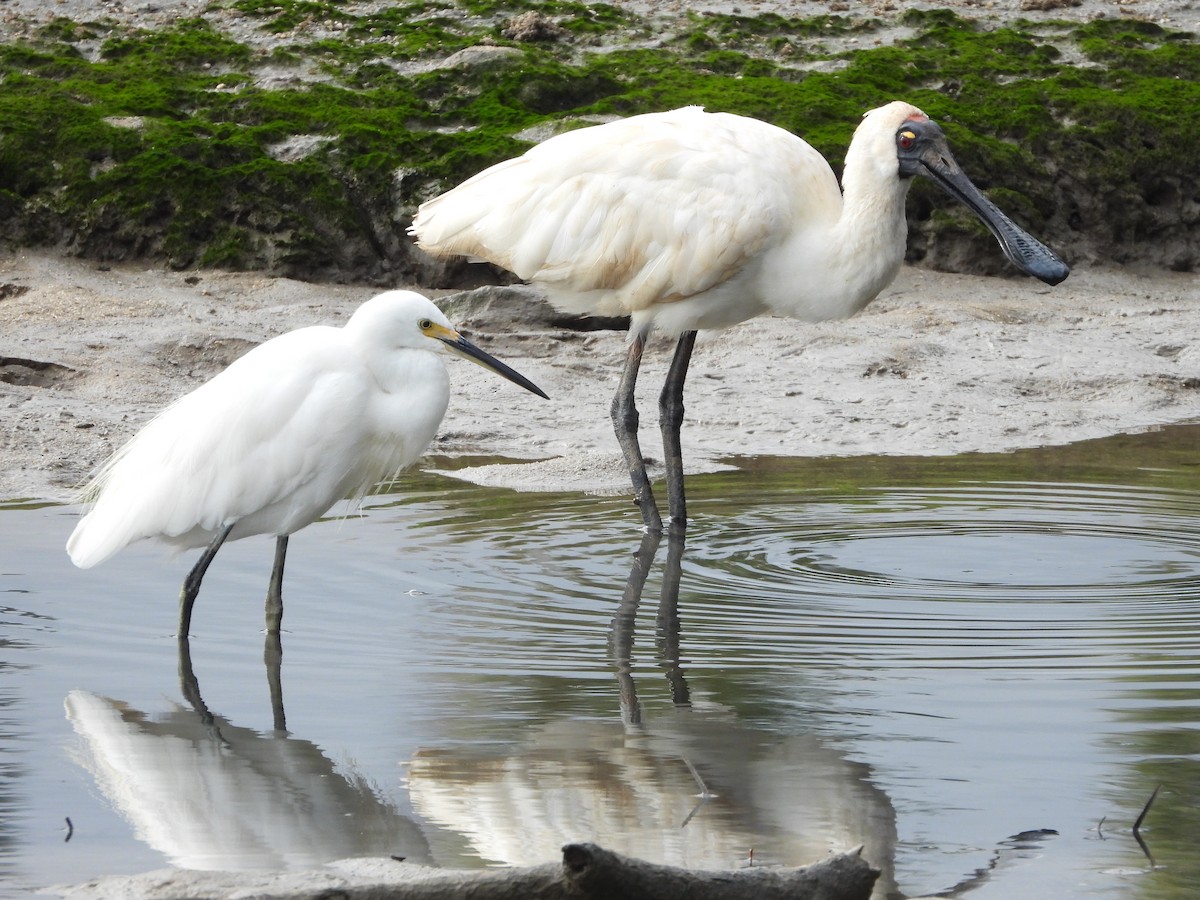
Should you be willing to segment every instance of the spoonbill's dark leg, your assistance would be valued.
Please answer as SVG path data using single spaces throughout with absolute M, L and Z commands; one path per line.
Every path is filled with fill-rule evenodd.
M 203 577 L 216 554 L 233 529 L 235 523 L 230 523 L 222 528 L 214 537 L 198 561 L 186 577 L 180 593 L 180 612 L 178 637 L 185 640 L 189 635 L 193 604 L 198 594 Z
M 643 724 L 642 711 L 632 673 L 632 654 L 637 612 L 648 576 L 662 537 L 661 532 L 647 530 L 643 535 L 639 548 L 633 558 L 633 564 L 623 594 L 611 624 L 609 639 L 611 657 L 619 687 L 622 721 L 627 726 L 639 726 Z
M 654 499 L 637 435 L 639 416 L 635 403 L 635 386 L 645 346 L 645 333 L 633 335 L 619 386 L 611 407 L 611 416 L 618 441 L 631 477 L 636 502 L 641 512 L 646 528 L 653 532 L 662 532 L 662 522 Z
M 684 475 L 680 435 L 684 412 L 683 389 L 696 337 L 696 331 L 688 331 L 680 336 L 660 399 L 660 427 L 662 435 L 668 488 L 669 513 L 672 526 L 685 527 L 687 518 L 684 488 Z
M 266 634 L 277 634 L 280 630 L 283 612 L 282 589 L 282 583 L 288 540 L 288 535 L 278 535 L 277 539 L 273 566 L 265 606 Z
M 672 523 L 668 535 L 668 550 L 663 572 L 656 627 L 656 639 L 659 661 L 665 670 L 667 680 L 671 689 L 672 702 L 677 707 L 691 707 L 690 691 L 681 662 L 681 622 L 678 610 L 678 602 L 681 579 L 682 560 L 685 546 L 685 531 Z

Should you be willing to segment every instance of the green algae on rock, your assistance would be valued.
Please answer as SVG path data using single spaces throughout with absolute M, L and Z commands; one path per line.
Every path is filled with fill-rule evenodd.
M 803 135 L 837 167 L 861 112 L 892 98 L 908 98 L 943 123 L 961 163 L 1019 220 L 1075 260 L 1137 261 L 1188 272 L 1200 265 L 1200 168 L 1194 136 L 1200 129 L 1200 49 L 1193 35 L 1127 19 L 984 26 L 946 10 L 908 11 L 891 23 L 847 16 L 687 15 L 673 32 L 660 37 L 645 19 L 606 4 L 461 1 L 358 8 L 337 0 L 235 0 L 213 7 L 239 15 L 236 34 L 212 18 L 187 19 L 151 32 L 113 22 L 53 20 L 24 40 L 0 44 L 0 237 L 17 245 L 57 245 L 99 261 L 146 257 L 172 265 L 259 269 L 308 278 L 388 282 L 423 274 L 403 230 L 418 200 L 528 146 L 520 136 L 537 127 L 697 104 L 765 119 Z M 987 273 L 1007 271 L 982 228 L 918 182 L 910 206 L 910 259 L 940 268 Z

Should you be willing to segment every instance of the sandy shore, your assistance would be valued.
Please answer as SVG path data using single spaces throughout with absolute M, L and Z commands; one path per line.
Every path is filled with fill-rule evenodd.
M 690 375 L 684 438 L 688 472 L 707 471 L 734 455 L 947 454 L 1051 445 L 1200 418 L 1200 279 L 1188 274 L 1082 270 L 1054 289 L 1030 279 L 982 278 L 906 269 L 875 303 L 853 320 L 815 325 L 769 317 L 700 338 Z M 46 253 L 23 252 L 0 263 L 0 404 L 5 411 L 1 443 L 0 498 L 66 499 L 91 470 L 164 404 L 197 386 L 253 344 L 303 324 L 342 322 L 371 290 L 227 273 L 178 273 L 133 266 L 108 269 Z M 530 465 L 468 468 L 464 478 L 523 489 L 625 490 L 626 480 L 607 413 L 625 351 L 623 332 L 571 332 L 543 325 L 534 310 L 515 300 L 456 317 L 477 342 L 540 384 L 552 398 L 543 402 L 476 367 L 448 359 L 455 394 L 432 453 L 490 454 L 532 461 Z M 657 455 L 656 400 L 671 348 L 661 339 L 650 347 L 639 386 L 646 454 Z
M 1025 278 L 983 278 L 908 269 L 863 313 L 851 321 L 816 325 L 764 318 L 699 340 L 689 380 L 685 450 L 688 472 L 705 471 L 729 455 L 951 454 L 1056 444 L 1200 418 L 1200 279 L 1196 275 L 1078 269 L 1056 289 Z M 302 325 L 341 322 L 371 289 L 311 284 L 247 274 L 177 272 L 134 266 L 108 268 L 46 252 L 6 253 L 0 263 L 0 444 L 0 498 L 68 499 L 91 470 L 164 404 L 194 388 L 253 344 Z M 569 332 L 543 325 L 536 312 L 499 303 L 491 312 L 458 318 L 483 345 L 539 383 L 553 398 L 548 404 L 472 366 L 449 361 L 456 392 L 433 453 L 501 455 L 538 462 L 460 473 L 476 480 L 519 487 L 620 491 L 627 487 L 607 413 L 624 354 L 623 333 Z M 0 36 L 11 40 L 55 16 L 104 18 L 158 28 L 190 15 L 201 15 L 245 41 L 277 41 L 233 10 L 194 0 L 127 5 L 119 0 L 8 0 L 0 11 Z M 1018 17 L 1083 19 L 1128 14 L 1176 28 L 1200 28 L 1200 6 L 1177 0 L 1135 0 L 1117 5 L 1096 0 L 1033 9 L 1018 0 L 952 0 L 944 5 L 989 23 Z M 648 353 L 640 385 L 645 451 L 657 456 L 656 397 L 670 353 L 661 340 Z M 824 0 L 750 0 L 740 11 L 801 16 L 830 12 Z M 620 2 L 668 21 L 698 4 Z M 847 3 L 848 14 L 897 17 L 901 7 L 883 2 Z M 727 0 L 713 0 L 702 8 L 727 9 Z

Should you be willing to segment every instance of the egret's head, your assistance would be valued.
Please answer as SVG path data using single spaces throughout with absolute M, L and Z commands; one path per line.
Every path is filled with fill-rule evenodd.
M 347 327 L 363 329 L 395 348 L 431 349 L 431 340 L 439 346 L 480 365 L 540 396 L 549 399 L 543 391 L 525 377 L 470 342 L 457 331 L 438 307 L 423 295 L 410 291 L 396 290 L 383 293 L 367 301 L 356 311 Z

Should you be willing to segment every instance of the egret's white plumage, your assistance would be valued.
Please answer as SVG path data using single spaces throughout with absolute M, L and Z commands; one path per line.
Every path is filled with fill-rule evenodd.
M 639 116 L 557 135 L 516 158 L 497 164 L 421 206 L 410 229 L 421 247 L 438 256 L 459 255 L 493 262 L 542 287 L 553 304 L 567 312 L 631 316 L 631 349 L 612 413 L 647 526 L 661 527 L 637 444 L 633 389 L 645 339 L 652 329 L 682 338 L 662 400 L 664 431 L 676 429 L 666 448 L 673 520 L 684 521 L 681 465 L 674 469 L 683 383 L 696 329 L 725 327 L 770 311 L 810 322 L 847 317 L 862 309 L 894 278 L 904 258 L 906 241 L 905 200 L 912 175 L 927 174 L 982 217 L 1014 264 L 1052 284 L 1066 277 L 1067 269 L 1053 253 L 1019 229 L 977 191 L 954 162 L 941 131 L 919 108 L 895 101 L 865 114 L 847 151 L 841 187 L 829 165 L 810 145 L 787 131 L 754 119 L 692 107 Z
M 449 381 L 439 348 L 448 347 L 541 394 L 535 385 L 464 340 L 432 302 L 415 292 L 390 291 L 365 302 L 343 327 L 312 326 L 287 333 L 256 347 L 205 384 L 163 410 L 101 468 L 84 493 L 94 502 L 67 542 L 67 551 L 75 565 L 86 568 L 103 562 L 133 541 L 154 536 L 183 547 L 209 546 L 214 554 L 221 541 L 268 533 L 283 538 L 314 521 L 342 498 L 364 495 L 372 486 L 415 462 L 426 451 L 448 407 Z M 279 555 L 272 588 L 283 574 Z

